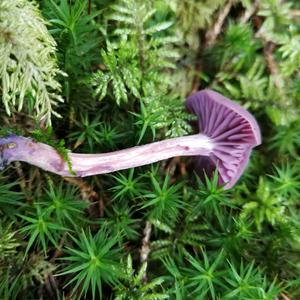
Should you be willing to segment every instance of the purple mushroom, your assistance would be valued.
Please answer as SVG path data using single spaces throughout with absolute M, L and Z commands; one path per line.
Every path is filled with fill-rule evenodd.
M 227 189 L 232 187 L 237 181 L 242 174 L 248 162 L 252 148 L 261 143 L 261 136 L 259 127 L 254 117 L 247 111 L 239 105 L 216 92 L 209 90 L 203 90 L 189 97 L 186 104 L 189 111 L 198 116 L 198 125 L 199 129 L 202 133 L 210 138 L 214 146 L 209 156 L 204 156 L 197 159 L 197 168 L 205 169 L 209 173 L 217 168 L 219 175 L 219 183 L 224 184 Z
M 68 153 L 74 174 L 70 173 L 67 162 L 61 157 L 55 149 L 50 146 L 21 136 L 11 135 L 0 139 L 0 168 L 3 168 L 12 161 L 23 161 L 59 175 L 82 177 L 107 173 L 149 164 L 177 156 L 195 156 L 198 160 L 197 166 L 209 171 L 217 168 L 219 175 L 219 182 L 227 189 L 232 187 L 240 177 L 247 164 L 252 148 L 261 143 L 260 130 L 254 117 L 242 107 L 221 95 L 209 90 L 203 90 L 189 97 L 187 103 L 187 109 L 198 116 L 200 133 L 192 135 L 174 138 L 109 153 L 93 154 L 86 154 Z

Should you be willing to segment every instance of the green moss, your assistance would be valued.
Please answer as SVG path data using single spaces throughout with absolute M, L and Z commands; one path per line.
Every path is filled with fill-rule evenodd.
M 0 94 L 4 104 L 0 108 L 0 136 L 13 133 L 30 137 L 54 147 L 68 165 L 70 173 L 74 175 L 66 146 L 75 151 L 86 153 L 104 153 L 191 133 L 196 120 L 185 111 L 184 99 L 197 89 L 212 88 L 244 106 L 255 116 L 262 130 L 263 143 L 253 151 L 246 171 L 234 188 L 226 192 L 218 184 L 218 176 L 199 178 L 194 174 L 193 161 L 189 158 L 178 158 L 113 174 L 87 177 L 83 179 L 59 177 L 28 165 L 14 164 L 2 172 L 0 180 L 0 298 L 13 300 L 22 297 L 26 300 L 39 298 L 125 300 L 260 299 L 271 300 L 279 298 L 299 299 L 300 257 L 300 175 L 300 120 L 300 44 L 299 1 L 263 0 L 259 1 L 241 0 L 117 0 L 113 1 L 49 0 L 30 1 L 26 0 L 1 0 L 0 5 Z M 214 44 L 207 48 L 206 38 L 216 32 Z M 63 118 L 53 118 L 53 111 L 58 112 Z M 45 129 L 37 129 L 37 116 L 40 123 Z M 231 6 L 223 21 L 220 17 Z

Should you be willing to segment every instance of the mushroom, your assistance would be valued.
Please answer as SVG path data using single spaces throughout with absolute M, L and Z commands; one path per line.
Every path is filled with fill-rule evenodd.
M 209 90 L 204 90 L 194 94 L 187 99 L 187 109 L 198 116 L 200 133 L 192 135 L 169 139 L 144 145 L 108 153 L 94 154 L 84 154 L 72 153 L 68 154 L 74 174 L 70 171 L 67 163 L 54 148 L 46 144 L 37 142 L 25 137 L 12 135 L 0 139 L 0 168 L 3 168 L 12 161 L 23 161 L 62 176 L 72 176 L 81 177 L 109 173 L 120 170 L 146 165 L 177 156 L 194 156 L 198 158 L 197 165 L 209 171 L 217 168 L 219 175 L 219 184 L 223 184 L 225 189 L 231 188 L 240 177 L 247 164 L 252 148 L 261 143 L 260 131 L 257 123 L 253 116 L 242 107 L 216 92 Z
M 203 169 L 209 174 L 217 168 L 219 176 L 219 184 L 225 184 L 224 188 L 229 189 L 235 184 L 242 174 L 247 165 L 251 152 L 252 148 L 261 144 L 261 136 L 259 127 L 254 117 L 249 112 L 239 105 L 216 92 L 209 90 L 203 90 L 189 97 L 186 104 L 188 110 L 198 116 L 198 125 L 200 132 L 209 137 L 213 144 L 213 148 L 209 156 L 204 156 L 197 158 L 197 168 Z

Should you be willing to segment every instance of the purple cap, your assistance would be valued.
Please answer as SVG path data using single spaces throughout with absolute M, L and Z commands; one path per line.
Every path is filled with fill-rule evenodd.
M 248 162 L 252 148 L 261 144 L 261 136 L 259 127 L 254 117 L 249 112 L 239 105 L 218 93 L 210 90 L 203 90 L 190 96 L 187 100 L 186 105 L 188 110 L 198 116 L 199 131 L 211 138 L 214 145 L 211 155 L 207 158 L 199 158 L 198 162 L 198 166 L 207 171 L 211 171 L 217 167 L 219 175 L 219 184 L 225 184 L 225 189 L 231 188 L 237 181 L 242 174 Z

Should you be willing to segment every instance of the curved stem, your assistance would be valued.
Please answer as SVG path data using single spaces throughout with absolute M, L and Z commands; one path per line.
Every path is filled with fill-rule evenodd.
M 54 148 L 42 143 L 36 143 L 27 138 L 17 137 L 22 140 L 22 144 L 16 140 L 14 149 L 9 149 L 11 152 L 8 162 L 19 160 L 39 167 L 45 170 L 64 176 L 73 176 L 82 177 L 100 174 L 110 173 L 116 171 L 146 165 L 173 157 L 178 156 L 209 156 L 213 148 L 213 142 L 206 135 L 199 134 L 187 136 L 165 140 L 144 145 L 107 153 L 95 154 L 85 154 L 69 153 L 69 157 L 75 174 L 70 174 L 69 169 L 67 164 L 57 152 Z

